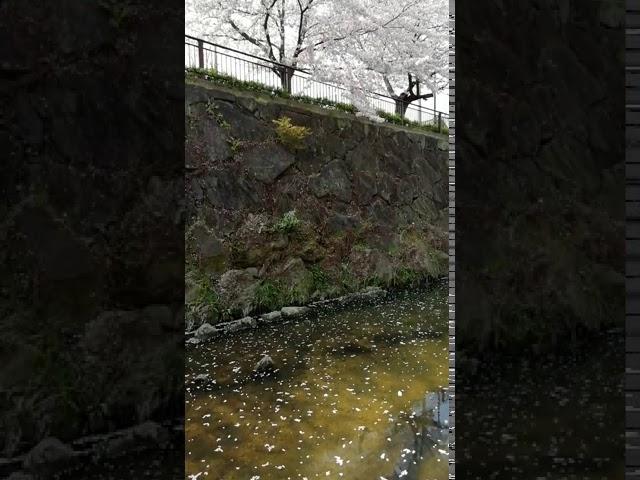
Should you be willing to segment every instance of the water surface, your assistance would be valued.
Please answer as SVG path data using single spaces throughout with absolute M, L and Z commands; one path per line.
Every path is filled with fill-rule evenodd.
M 265 326 L 211 343 L 187 348 L 186 432 L 186 473 L 189 478 L 234 480 L 305 479 L 318 478 L 360 480 L 398 479 L 441 480 L 447 479 L 446 424 L 436 422 L 428 410 L 438 403 L 434 393 L 447 384 L 446 292 L 442 289 L 402 294 L 367 305 L 357 305 L 341 310 L 324 310 L 307 319 Z M 272 357 L 279 370 L 273 378 L 257 378 L 251 372 L 265 353 Z M 208 373 L 210 380 L 195 382 L 195 376 Z

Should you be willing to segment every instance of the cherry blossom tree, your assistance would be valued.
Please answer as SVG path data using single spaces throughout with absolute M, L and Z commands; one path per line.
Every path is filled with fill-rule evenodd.
M 240 46 L 249 52 L 263 55 L 277 64 L 272 67 L 279 77 L 283 88 L 290 91 L 293 68 L 302 67 L 310 69 L 317 78 L 339 83 L 348 89 L 355 104 L 362 109 L 372 111 L 371 97 L 364 92 L 385 92 L 395 100 L 397 114 L 404 115 L 408 106 L 416 100 L 429 98 L 447 85 L 448 43 L 448 5 L 446 0 L 187 0 L 187 28 L 196 34 L 208 36 L 218 42 Z
M 280 78 L 283 88 L 290 91 L 293 68 L 298 67 L 301 55 L 312 45 L 323 43 L 322 32 L 317 20 L 317 10 L 327 7 L 328 0 L 186 0 L 186 25 L 190 30 L 219 42 L 242 46 L 249 51 L 263 55 L 276 64 L 273 68 Z
M 414 101 L 430 98 L 448 85 L 448 4 L 441 0 L 396 0 L 392 2 L 380 0 L 341 0 L 343 8 L 351 14 L 326 21 L 327 29 L 323 36 L 329 39 L 343 38 L 327 42 L 327 48 L 311 46 L 306 53 L 311 58 L 307 61 L 316 69 L 318 75 L 362 91 L 384 91 L 395 100 L 395 112 L 403 117 L 408 107 Z

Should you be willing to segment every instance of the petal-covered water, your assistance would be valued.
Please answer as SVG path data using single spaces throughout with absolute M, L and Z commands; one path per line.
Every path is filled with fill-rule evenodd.
M 303 479 L 403 479 L 438 480 L 447 478 L 446 440 L 434 426 L 431 415 L 425 415 L 429 392 L 438 392 L 447 382 L 446 293 L 441 289 L 403 294 L 368 305 L 353 306 L 343 310 L 326 309 L 307 319 L 265 326 L 211 343 L 187 348 L 186 438 L 186 470 L 189 478 L 234 480 Z M 255 366 L 266 355 L 271 356 L 277 369 L 275 375 L 261 376 L 254 374 Z

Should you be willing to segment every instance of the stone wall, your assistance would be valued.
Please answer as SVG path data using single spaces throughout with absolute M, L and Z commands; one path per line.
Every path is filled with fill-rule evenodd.
M 232 91 L 201 80 L 188 80 L 185 90 L 187 194 L 187 278 L 188 330 L 205 321 L 210 323 L 247 314 L 344 294 L 368 286 L 409 285 L 446 272 L 446 209 L 448 201 L 446 137 L 369 121 L 349 114 L 246 92 Z M 298 148 L 285 146 L 277 135 L 274 120 L 289 116 L 293 125 L 306 127 L 311 131 Z

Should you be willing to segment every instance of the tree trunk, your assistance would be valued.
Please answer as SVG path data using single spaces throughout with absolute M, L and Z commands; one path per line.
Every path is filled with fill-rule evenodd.
M 280 80 L 282 90 L 288 93 L 292 93 L 292 79 L 295 71 L 293 68 L 279 67 L 278 69 L 278 73 Z
M 402 98 L 395 98 L 395 114 L 400 116 L 404 118 L 407 109 L 409 105 L 409 102 L 408 102 Z

